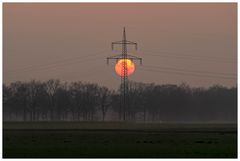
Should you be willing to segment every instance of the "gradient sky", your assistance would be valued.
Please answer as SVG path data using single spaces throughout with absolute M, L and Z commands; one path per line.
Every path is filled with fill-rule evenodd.
M 120 78 L 114 73 L 114 62 L 107 66 L 105 57 L 121 53 L 121 47 L 115 49 L 117 51 L 111 51 L 111 42 L 121 40 L 123 27 L 125 25 L 128 40 L 137 42 L 139 46 L 139 50 L 135 51 L 133 47 L 129 47 L 129 53 L 143 58 L 143 66 L 139 66 L 136 62 L 136 72 L 128 78 L 130 80 L 149 83 L 152 82 L 162 84 L 168 83 L 173 84 L 179 84 L 184 82 L 192 86 L 200 86 L 207 87 L 215 84 L 219 84 L 230 87 L 237 84 L 237 3 L 194 3 L 190 4 L 184 3 L 180 4 L 156 3 L 147 4 L 125 3 L 110 3 L 95 4 L 81 3 L 48 3 L 44 4 L 34 3 L 3 3 L 3 81 L 7 84 L 18 80 L 25 81 L 33 79 L 42 80 L 47 80 L 51 78 L 58 78 L 63 81 L 75 81 L 92 82 L 107 86 L 111 88 L 117 88 L 120 82 Z

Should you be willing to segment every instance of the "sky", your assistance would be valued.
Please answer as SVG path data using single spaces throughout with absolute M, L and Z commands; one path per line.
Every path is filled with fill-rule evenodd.
M 129 45 L 128 53 L 142 58 L 143 62 L 142 66 L 137 62 L 135 62 L 136 71 L 128 79 L 132 81 L 161 84 L 178 84 L 185 83 L 193 87 L 208 87 L 217 84 L 229 87 L 237 86 L 237 3 L 117 3 L 3 3 L 3 82 L 7 84 L 17 81 L 28 81 L 33 79 L 38 80 L 59 79 L 64 82 L 78 81 L 96 83 L 114 89 L 118 88 L 121 80 L 114 70 L 115 61 L 113 61 L 107 66 L 106 57 L 121 54 L 121 46 L 117 47 L 112 51 L 110 42 L 122 40 L 123 27 L 126 27 L 127 40 L 137 42 L 138 44 L 138 51 Z

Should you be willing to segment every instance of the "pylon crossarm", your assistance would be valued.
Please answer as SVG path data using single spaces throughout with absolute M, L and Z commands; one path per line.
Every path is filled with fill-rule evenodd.
M 117 60 L 122 59 L 122 55 L 117 55 L 115 56 L 107 57 L 107 64 L 109 64 L 109 60 L 114 60 L 119 61 Z
M 120 42 L 113 42 L 112 45 L 118 45 L 116 44 L 122 45 L 123 44 L 132 45 L 136 45 L 137 47 L 137 43 L 127 42 L 122 42 L 124 41 Z
M 127 43 L 119 42 L 113 42 L 112 45 L 112 50 L 114 50 L 114 45 L 120 45 L 125 44 Z
M 131 45 L 135 45 L 135 49 L 137 50 L 137 43 L 126 40 L 126 44 Z
M 120 41 L 112 42 L 112 45 L 117 44 L 126 44 L 133 45 L 137 45 L 137 43 L 125 40 L 127 41 L 123 42 L 125 41 Z
M 123 43 L 122 39 L 121 41 L 118 41 L 112 42 L 112 51 L 114 49 L 114 45 L 120 44 L 124 44 Z
M 127 58 L 136 59 L 142 59 L 136 56 L 130 55 L 128 53 Z
M 112 42 L 112 44 L 118 44 L 123 43 L 123 40 L 118 41 Z
M 118 54 L 120 55 L 118 55 L 107 57 L 107 59 L 114 59 L 118 58 L 118 59 L 122 58 L 122 55 Z
M 131 45 L 135 45 L 135 49 L 137 50 L 137 43 L 129 41 L 125 40 L 127 41 L 122 41 L 124 40 L 120 41 L 112 42 L 112 51 L 114 49 L 114 45 L 120 45 L 124 44 Z
M 133 42 L 126 40 L 126 43 L 129 44 L 137 45 L 137 43 L 135 42 Z

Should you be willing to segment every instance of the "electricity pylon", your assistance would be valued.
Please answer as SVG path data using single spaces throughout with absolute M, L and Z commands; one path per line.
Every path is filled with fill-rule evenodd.
M 107 64 L 109 64 L 109 60 L 116 60 L 117 63 L 118 61 L 118 60 L 122 59 L 124 60 L 122 64 L 121 78 L 120 93 L 120 120 L 125 120 L 126 118 L 126 111 L 128 104 L 128 72 L 126 59 L 130 59 L 132 61 L 139 61 L 141 66 L 142 62 L 142 58 L 137 57 L 132 55 L 127 54 L 127 45 L 134 45 L 136 50 L 137 50 L 137 43 L 126 40 L 126 35 L 125 28 L 124 26 L 123 33 L 123 40 L 114 42 L 112 42 L 112 50 L 114 49 L 114 45 L 122 45 L 122 54 L 109 57 L 107 57 Z M 122 114 L 123 112 L 123 116 L 122 118 Z

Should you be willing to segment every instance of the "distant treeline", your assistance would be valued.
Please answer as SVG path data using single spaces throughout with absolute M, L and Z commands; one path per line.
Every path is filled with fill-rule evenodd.
M 216 85 L 209 88 L 190 88 L 187 84 L 175 85 L 168 84 L 164 85 L 139 83 L 135 82 L 129 82 L 128 87 L 129 91 L 128 94 L 127 109 L 122 109 L 120 101 L 120 91 L 111 90 L 106 87 L 91 83 L 73 82 L 69 83 L 56 80 L 51 80 L 43 82 L 34 80 L 27 82 L 15 82 L 8 85 L 3 85 L 3 119 L 6 121 L 105 121 L 103 120 L 112 121 L 123 120 L 125 117 L 125 121 L 160 122 L 236 122 L 237 118 L 237 87 L 227 88 L 222 86 Z

